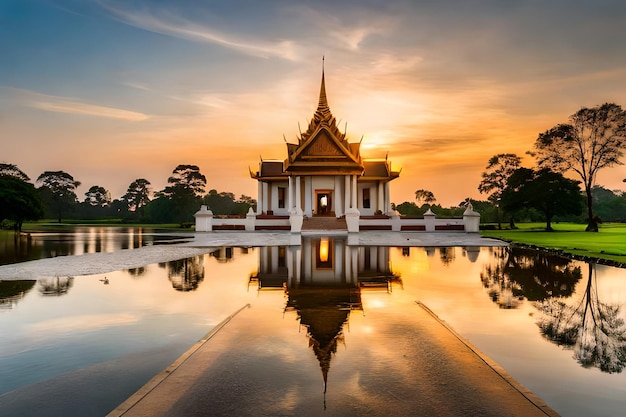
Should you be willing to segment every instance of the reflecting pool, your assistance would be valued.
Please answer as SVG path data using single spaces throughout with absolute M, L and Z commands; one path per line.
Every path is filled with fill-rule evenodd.
M 624 305 L 626 298 L 626 270 L 544 255 L 539 252 L 511 248 L 469 247 L 392 247 L 352 246 L 342 237 L 304 238 L 299 246 L 243 248 L 223 247 L 201 256 L 100 275 L 54 278 L 36 281 L 0 281 L 0 408 L 4 415 L 104 415 L 178 357 L 219 322 L 248 303 L 260 322 L 274 321 L 277 334 L 292 334 L 291 345 L 278 346 L 286 355 L 303 354 L 300 370 L 330 387 L 338 383 L 354 347 L 366 345 L 377 359 L 402 354 L 386 344 L 383 335 L 410 322 L 415 302 L 419 300 L 563 416 L 611 416 L 623 414 L 626 395 L 626 331 Z M 319 401 L 333 402 L 319 388 Z
M 0 230 L 0 265 L 52 257 L 100 252 L 112 252 L 124 249 L 130 249 L 162 243 L 171 243 L 185 239 L 189 239 L 189 235 L 171 233 L 166 229 L 160 229 L 140 227 L 128 227 L 78 226 L 56 225 L 51 224 L 38 230 L 19 234 L 10 231 Z

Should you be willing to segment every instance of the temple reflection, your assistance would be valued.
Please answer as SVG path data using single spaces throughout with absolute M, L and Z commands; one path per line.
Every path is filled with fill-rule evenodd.
M 402 284 L 400 277 L 391 270 L 389 247 L 350 246 L 345 238 L 318 237 L 314 238 L 303 238 L 300 246 L 259 247 L 259 264 L 258 271 L 250 275 L 250 285 L 256 284 L 259 291 L 274 289 L 284 290 L 287 296 L 285 311 L 296 313 L 301 327 L 306 327 L 309 344 L 320 364 L 324 382 L 324 393 L 326 390 L 331 361 L 339 345 L 345 343 L 343 328 L 348 321 L 351 310 L 364 312 L 361 296 L 362 291 L 380 290 L 391 293 L 394 286 Z

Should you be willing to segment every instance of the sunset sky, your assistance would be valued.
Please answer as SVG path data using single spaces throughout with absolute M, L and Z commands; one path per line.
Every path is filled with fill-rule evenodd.
M 430 189 L 442 205 L 455 205 L 467 197 L 486 199 L 476 191 L 489 157 L 506 151 L 524 156 L 540 133 L 568 119 L 577 109 L 609 102 L 626 105 L 626 4 L 622 1 L 409 1 L 298 1 L 214 0 L 164 1 L 0 0 L 0 162 L 14 163 L 34 180 L 44 171 L 64 170 L 83 183 L 78 192 L 80 200 L 91 185 L 101 185 L 119 199 L 135 178 L 147 178 L 155 191 L 162 190 L 177 164 L 197 164 L 208 179 L 207 187 L 256 197 L 256 182 L 249 177 L 248 168 L 256 169 L 260 158 L 285 159 L 283 133 L 289 142 L 297 141 L 299 123 L 305 129 L 317 105 L 324 56 L 329 108 L 353 141 L 363 140 L 363 157 L 385 157 L 387 150 L 394 168 L 402 168 L 401 176 L 392 184 L 392 202 L 413 201 L 415 189 Z M 624 189 L 625 165 L 602 171 L 597 182 L 611 189 Z M 534 161 L 526 155 L 523 165 L 531 167 Z

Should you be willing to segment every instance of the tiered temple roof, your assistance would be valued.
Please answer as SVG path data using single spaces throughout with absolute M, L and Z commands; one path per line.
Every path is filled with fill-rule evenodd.
M 389 181 L 399 176 L 399 171 L 392 171 L 389 160 L 365 160 L 361 157 L 360 142 L 348 142 L 345 132 L 341 132 L 328 104 L 325 85 L 325 76 L 323 71 L 322 76 L 318 105 L 306 131 L 298 138 L 298 143 L 286 143 L 287 149 L 287 157 L 280 167 L 280 161 L 272 160 L 261 160 L 260 171 L 250 173 L 252 178 L 262 181 L 274 180 L 289 176 L 306 175 L 357 175 L 363 179 L 380 180 L 385 180 Z

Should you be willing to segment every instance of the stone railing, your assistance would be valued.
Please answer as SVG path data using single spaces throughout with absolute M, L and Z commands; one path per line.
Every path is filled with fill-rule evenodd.
M 479 232 L 480 214 L 474 211 L 470 203 L 465 211 L 462 218 L 454 219 L 437 219 L 435 214 L 429 209 L 422 218 L 402 217 L 395 213 L 388 215 L 360 216 L 356 209 L 345 214 L 348 232 L 356 232 L 370 230 L 410 231 L 423 231 L 427 232 L 446 231 L 464 231 L 470 233 L 475 233 Z M 243 230 L 247 231 L 264 230 L 289 230 L 294 233 L 301 233 L 303 215 L 301 211 L 295 210 L 288 216 L 256 215 L 251 208 L 244 218 L 217 218 L 204 204 L 195 215 L 197 232 L 209 232 L 215 230 Z

